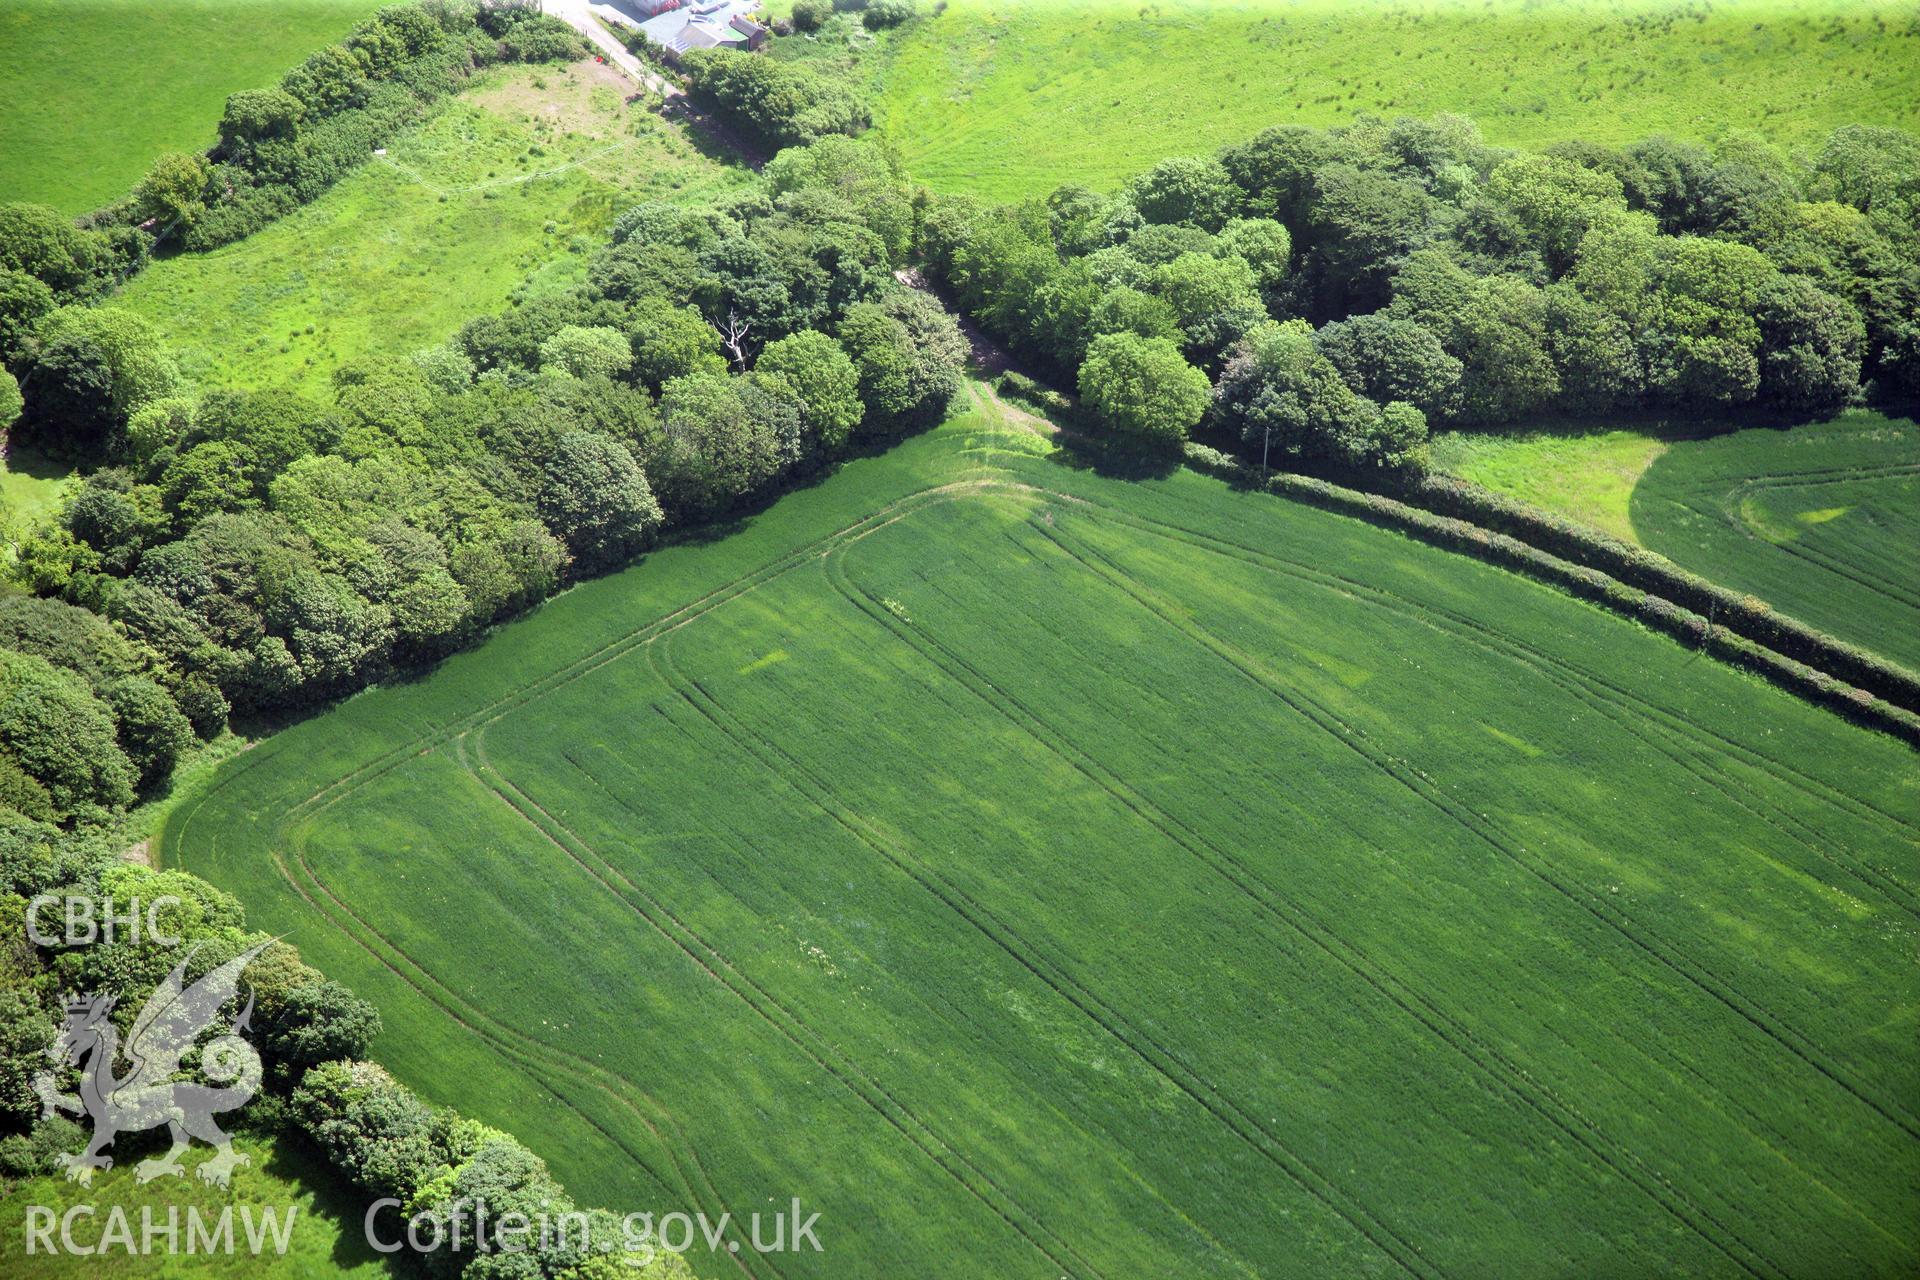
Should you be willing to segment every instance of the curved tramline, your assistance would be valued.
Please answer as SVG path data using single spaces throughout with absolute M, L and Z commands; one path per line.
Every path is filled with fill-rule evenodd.
M 1913 936 L 1920 809 L 1907 748 L 1545 586 L 1354 521 L 1185 473 L 1127 484 L 1059 463 L 1047 441 L 976 396 L 974 413 L 785 498 L 722 540 L 659 549 L 639 568 L 577 588 L 421 681 L 372 692 L 243 754 L 171 817 L 162 855 L 240 892 L 253 918 L 381 1002 L 390 1029 L 376 1053 L 424 1094 L 520 1132 L 582 1198 L 620 1210 L 750 1212 L 803 1196 L 827 1252 L 695 1254 L 702 1273 L 758 1276 L 1463 1274 L 1672 1270 L 1751 1276 L 1910 1269 L 1920 1259 Z
M 1630 508 L 1634 529 L 1645 545 L 1724 585 L 1760 596 L 1779 609 L 1915 670 L 1920 665 L 1920 589 L 1912 569 L 1920 541 L 1920 429 L 1910 420 L 1857 410 L 1827 423 L 1802 425 L 1789 430 L 1754 429 L 1675 444 L 1651 465 L 1632 492 Z

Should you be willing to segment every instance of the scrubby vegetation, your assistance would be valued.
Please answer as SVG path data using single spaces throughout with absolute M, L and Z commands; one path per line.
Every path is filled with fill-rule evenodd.
M 770 148 L 803 144 L 831 134 L 855 135 L 870 124 L 869 107 L 840 81 L 800 66 L 722 48 L 690 50 L 681 61 L 693 91 L 736 119 L 752 140 Z
M 565 68 L 510 66 L 478 73 L 462 90 L 315 201 L 239 242 L 205 253 L 183 253 L 157 260 L 114 296 L 113 303 L 145 316 L 176 355 L 183 377 L 200 386 L 238 388 L 290 385 L 324 396 L 334 369 L 368 354 L 406 355 L 441 343 L 468 320 L 522 299 L 562 292 L 583 280 L 587 264 L 622 209 L 644 199 L 703 204 L 748 176 L 699 154 L 684 137 L 636 103 L 624 103 L 625 83 L 607 68 L 584 61 Z

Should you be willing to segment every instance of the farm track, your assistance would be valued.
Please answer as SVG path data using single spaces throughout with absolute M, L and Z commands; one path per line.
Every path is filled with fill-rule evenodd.
M 1754 477 L 1736 482 L 1730 490 L 1715 485 L 1690 489 L 1689 495 L 1712 507 L 1686 502 L 1687 509 L 1709 520 L 1718 519 L 1736 531 L 1827 572 L 1840 576 L 1870 591 L 1890 597 L 1911 608 L 1920 609 L 1920 592 L 1913 591 L 1911 582 L 1878 573 L 1863 563 L 1844 561 L 1794 540 L 1778 540 L 1745 514 L 1745 500 L 1765 493 L 1807 488 L 1819 488 L 1867 480 L 1896 479 L 1920 475 L 1920 464 L 1888 464 L 1818 472 L 1802 472 L 1786 477 Z
M 1076 1260 L 1083 1274 L 1100 1275 L 1037 1218 L 946 1142 L 884 1086 L 829 1044 L 824 1049 L 808 1042 L 826 1040 L 780 1000 L 746 974 L 677 915 L 614 866 L 574 830 L 492 766 L 485 756 L 484 745 L 476 736 L 474 759 L 468 766 L 478 780 L 515 813 L 716 982 L 729 990 L 753 1013 L 860 1100 L 1023 1237 L 1056 1267 L 1074 1270 L 948 1162 L 957 1162 L 1052 1238 L 1055 1246 Z M 939 1144 L 946 1156 L 929 1147 L 921 1134 Z
M 868 516 L 776 559 L 616 638 L 467 714 L 426 730 L 315 790 L 284 816 L 282 829 L 305 826 L 325 810 L 438 743 L 454 741 L 464 767 L 521 818 L 859 1097 L 1063 1270 L 1092 1274 L 1090 1268 L 1071 1268 L 1014 1221 L 1013 1213 L 1026 1214 L 1037 1230 L 1062 1245 L 1043 1222 L 1008 1197 L 1012 1214 L 921 1144 L 908 1128 L 917 1126 L 928 1140 L 965 1159 L 869 1075 L 865 1082 L 879 1092 L 878 1102 L 826 1062 L 824 1054 L 840 1056 L 848 1071 L 859 1074 L 858 1064 L 633 884 L 585 841 L 489 764 L 484 755 L 485 729 L 637 649 L 645 648 L 650 662 L 674 691 L 719 732 L 777 776 L 785 778 L 834 821 L 949 905 L 965 921 L 1168 1081 L 1198 1102 L 1245 1142 L 1288 1172 L 1291 1178 L 1341 1216 L 1404 1270 L 1413 1274 L 1438 1274 L 1416 1248 L 1359 1204 L 1342 1207 L 1343 1194 L 1307 1163 L 1289 1161 L 1276 1137 L 1215 1091 L 1211 1103 L 1203 1094 L 1213 1086 L 1192 1076 L 1191 1068 L 1147 1035 L 1134 1042 L 1129 1033 L 1140 1035 L 1093 993 L 1078 986 L 1043 954 L 1025 951 L 1025 940 L 942 876 L 902 851 L 889 850 L 889 841 L 831 799 L 831 789 L 778 746 L 734 721 L 698 682 L 684 680 L 671 665 L 671 636 L 719 607 L 817 559 L 842 596 L 896 634 L 903 632 L 872 597 L 856 598 L 843 564 L 845 551 L 860 540 L 928 504 L 996 490 L 1076 506 L 1214 552 L 1229 546 L 1213 536 L 1141 519 L 1071 496 L 996 480 L 962 481 L 905 495 Z M 1812 834 L 1801 820 L 1773 806 L 1771 816 L 1755 808 L 1766 803 L 1713 766 L 1714 753 L 1722 753 L 1860 821 L 1876 821 L 1911 833 L 1913 825 L 1862 800 L 1839 793 L 1782 763 L 1707 731 L 1572 663 L 1554 658 L 1470 620 L 1246 547 L 1236 546 L 1239 558 L 1319 585 L 1369 597 L 1381 607 L 1441 616 L 1449 625 L 1440 628 L 1463 636 L 1475 632 L 1481 644 L 1531 668 L 1907 914 L 1916 915 L 1913 892 L 1877 868 L 1839 860 L 1809 837 Z M 1369 985 L 1503 1087 L 1505 1092 L 1549 1119 L 1581 1147 L 1642 1191 L 1752 1276 L 1784 1271 L 1613 1140 L 1549 1087 L 1527 1079 L 1523 1070 L 1292 903 L 1276 904 L 1245 882 L 1239 887 L 1265 910 Z M 1305 694 L 1301 707 L 1236 658 L 1229 645 L 1216 649 L 1196 635 L 1187 636 L 1293 707 L 1293 709 L 1625 937 L 1637 947 L 1755 1025 L 1761 1032 L 1914 1137 L 1914 1130 L 1791 1041 L 1800 1037 L 1788 1027 L 1776 1033 L 1765 1010 L 1742 1008 L 1745 998 L 1732 991 L 1731 998 L 1713 989 L 1718 980 L 1695 974 L 1637 936 L 1624 921 L 1555 882 L 1548 868 L 1534 866 L 1501 845 L 1505 833 L 1485 830 L 1449 808 L 1443 797 L 1422 791 L 1422 784 L 1439 789 L 1403 762 L 1397 763 L 1364 741 L 1366 736 Z M 331 910 L 314 899 L 275 850 L 275 861 L 291 886 L 373 958 L 516 1066 L 629 1155 L 639 1156 L 539 1073 L 541 1056 L 551 1061 L 568 1058 L 566 1051 L 495 1021 L 457 996 L 347 907 L 307 864 L 303 851 L 295 854 L 301 871 L 332 905 Z M 631 1098 L 636 1096 L 657 1107 L 632 1080 L 580 1060 L 599 1075 L 592 1086 L 632 1112 L 661 1142 L 675 1166 L 675 1174 L 695 1204 L 704 1202 L 679 1159 L 677 1146 L 698 1164 L 698 1155 L 683 1140 L 669 1140 Z M 1073 549 L 1053 530 L 1042 530 L 1063 552 L 1122 590 L 1175 629 L 1185 631 L 1177 611 L 1155 603 L 1153 593 L 1093 548 Z M 1125 784 L 1088 757 L 1085 765 L 1068 756 L 1037 716 L 1040 733 L 976 688 L 972 692 L 1102 786 L 1099 771 L 1124 790 Z M 686 932 L 685 941 L 660 923 L 581 859 L 582 851 Z M 1155 825 L 1210 866 L 1209 860 L 1170 828 L 1186 829 L 1137 795 L 1131 802 L 1110 786 L 1115 798 L 1146 818 L 1149 813 L 1159 815 Z M 225 786 L 271 759 L 270 751 L 224 777 L 197 800 L 182 821 L 183 833 L 195 813 Z M 773 1007 L 770 1011 L 701 961 L 698 950 L 703 949 Z M 354 920 L 400 960 L 396 963 L 339 918 L 339 912 Z M 922 637 L 901 636 L 937 666 L 946 666 L 918 643 Z M 702 1167 L 697 1170 L 709 1196 L 718 1200 L 719 1193 Z M 647 1174 L 671 1193 L 671 1183 L 648 1166 Z M 464 739 L 471 735 L 476 759 L 468 759 Z M 1218 858 L 1235 861 L 1218 848 L 1201 841 Z M 798 785 L 786 770 L 806 778 L 807 788 Z M 1251 1134 L 1228 1117 L 1237 1116 L 1254 1130 Z M 1008 697 L 977 673 L 994 695 Z M 989 1191 L 1000 1191 L 984 1174 L 979 1174 Z M 823 1049 L 809 1048 L 807 1038 L 823 1042 Z M 971 682 L 949 669 L 951 675 L 971 689 Z M 576 760 L 569 763 L 599 785 Z M 559 829 L 549 831 L 535 812 Z M 1231 880 L 1235 877 L 1218 865 L 1214 869 Z M 532 812 L 506 793 L 511 789 Z M 666 638 L 658 647 L 651 642 Z
M 1197 1234 L 1205 1237 L 1224 1255 L 1233 1256 L 1230 1250 L 1202 1226 L 1188 1218 L 1180 1207 L 1165 1198 L 1155 1186 L 1144 1179 L 1128 1165 L 1127 1172 L 1136 1185 L 1159 1201 L 1169 1214 L 1181 1219 Z M 580 760 L 571 753 L 562 751 L 562 755 L 571 767 L 583 777 L 595 791 L 636 819 L 644 816 L 634 809 L 630 801 L 595 774 Z M 1060 1110 L 1058 1106 L 1048 1101 L 1048 1108 L 1062 1123 L 1085 1133 L 1085 1127 Z M 949 1142 L 939 1137 L 930 1124 L 916 1116 L 919 1123 L 934 1137 L 963 1160 L 964 1156 Z M 1256 1276 L 1257 1272 L 1243 1259 L 1235 1257 L 1235 1261 L 1243 1273 L 1250 1277 Z M 855 1056 L 834 1043 L 833 1048 L 847 1062 L 857 1067 Z M 920 1005 L 931 1015 L 945 1020 L 945 1016 L 923 1001 Z M 712 733 L 712 727 L 708 722 L 707 717 L 696 710 L 702 726 Z M 730 840 L 740 850 L 751 852 L 753 847 L 734 840 Z M 884 1093 L 889 1091 L 878 1080 L 868 1075 L 874 1086 Z M 655 677 L 665 685 L 665 679 L 656 670 Z M 903 1112 L 912 1113 L 904 1104 L 900 1104 Z M 576 835 L 583 845 L 588 843 Z M 829 1037 L 822 1035 L 822 1039 L 831 1041 Z M 596 851 L 596 857 L 602 857 Z M 799 1019 L 797 1012 L 794 1016 Z
M 1002 689 L 959 654 L 917 628 L 902 624 L 871 595 L 851 582 L 836 556 L 829 560 L 829 577 L 840 594 L 1035 740 L 1249 898 L 1258 908 L 1338 963 L 1476 1068 L 1501 1092 L 1535 1110 L 1616 1174 L 1632 1182 L 1677 1220 L 1753 1274 L 1760 1274 L 1737 1250 L 1759 1259 L 1765 1257 L 1634 1153 L 1612 1139 L 1564 1097 L 1489 1044 L 1295 902 L 1281 894 L 1250 867 L 1131 788 L 1021 700 Z M 1841 1203 L 1871 1229 L 1880 1230 L 1877 1223 L 1835 1193 Z M 1732 1246 L 1699 1225 L 1702 1218 L 1735 1242 Z M 1756 1133 L 1768 1127 L 1762 1118 L 1746 1112 Z M 1058 526 L 1048 526 L 1042 535 L 1060 544 Z M 1084 558 L 1063 545 L 1061 549 L 1084 563 Z M 1787 1270 L 1769 1262 L 1776 1275 Z M 1404 617 L 1417 607 L 1397 609 Z
M 1563 881 L 1544 860 L 1530 855 L 1519 841 L 1487 818 L 1447 799 L 1444 791 L 1418 770 L 1372 746 L 1363 734 L 1309 694 L 1287 690 L 1255 660 L 1180 617 L 1179 612 L 1106 559 L 1094 553 L 1103 569 L 1097 570 L 1162 619 L 1240 671 L 1248 680 L 1289 705 L 1335 740 L 1398 782 L 1401 786 L 1566 899 L 1619 934 L 1641 952 L 1739 1016 L 1769 1038 L 1919 1142 L 1920 1127 L 1899 1104 L 1879 1101 L 1824 1061 L 1802 1035 L 1742 995 L 1722 978 L 1693 968 L 1682 950 L 1670 955 L 1667 948 L 1641 936 L 1623 911 Z
M 1135 1040 L 1122 1030 L 1123 1020 L 1095 996 L 1040 957 L 1040 953 L 963 890 L 871 828 L 864 820 L 832 799 L 830 786 L 780 747 L 730 716 L 697 681 L 681 679 L 674 671 L 668 685 L 748 757 L 803 796 L 850 835 L 935 896 L 970 927 L 1095 1024 L 1105 1034 L 1210 1113 L 1253 1150 L 1273 1163 L 1302 1189 L 1326 1206 L 1410 1275 L 1433 1275 L 1415 1248 L 1346 1197 L 1303 1160 L 1150 1037 Z M 673 670 L 664 651 L 659 657 L 667 673 Z M 1268 1141 L 1262 1142 L 1249 1134 L 1249 1128 Z

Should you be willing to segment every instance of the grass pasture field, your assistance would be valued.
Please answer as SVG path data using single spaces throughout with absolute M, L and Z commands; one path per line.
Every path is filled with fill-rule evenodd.
M 213 145 L 226 96 L 236 91 L 269 87 L 284 73 L 380 7 L 381 0 L 273 0 L 271 22 L 259 21 L 262 0 L 85 0 L 0 0 L 0 198 L 50 204 L 72 215 L 118 200 L 141 179 L 156 155 L 166 151 L 194 151 Z
M 840 65 L 869 86 L 880 130 L 900 148 L 910 173 L 936 190 L 1007 200 L 1042 195 L 1064 181 L 1109 188 L 1169 155 L 1214 149 L 1281 122 L 1339 126 L 1363 111 L 1389 117 L 1450 111 L 1472 115 L 1497 144 L 1542 145 L 1570 137 L 1620 144 L 1658 133 L 1702 140 L 1755 129 L 1777 144 L 1802 143 L 1845 123 L 1920 124 L 1920 9 L 1910 0 L 1738 0 L 1710 5 L 1622 0 L 1547 0 L 1521 5 L 1425 0 L 1338 4 L 1317 0 L 1165 0 L 1147 5 L 1111 0 L 951 0 L 906 29 L 849 49 L 850 19 L 817 38 L 776 41 L 777 53 Z
M 567 68 L 501 68 L 490 72 L 318 199 L 246 239 L 203 254 L 181 254 L 155 262 L 118 293 L 116 303 L 147 315 L 177 352 L 188 375 L 211 385 L 254 386 L 275 383 L 322 385 L 338 365 L 366 353 L 404 354 L 444 340 L 469 319 L 500 308 L 517 292 L 561 288 L 583 275 L 586 257 L 625 202 L 642 199 L 700 199 L 744 177 L 707 157 L 648 110 L 617 71 L 589 60 Z
M 1653 462 L 1632 491 L 1630 518 L 1643 543 L 1678 563 L 1732 588 L 1758 595 L 1778 609 L 1920 671 L 1920 423 L 1857 410 L 1830 422 L 1783 430 L 1757 429 L 1677 443 Z
M 1434 463 L 1438 469 L 1579 520 L 1629 543 L 1637 542 L 1630 511 L 1632 493 L 1647 469 L 1673 444 L 1668 433 L 1657 428 L 1621 428 L 1597 430 L 1587 426 L 1568 425 L 1558 429 L 1526 430 L 1511 433 L 1470 430 L 1437 433 L 1432 440 Z
M 423 679 L 369 693 L 240 754 L 171 812 L 160 855 L 241 895 L 250 916 L 381 1006 L 388 1029 L 375 1052 L 423 1094 L 520 1133 L 584 1201 L 626 1210 L 817 1210 L 824 1253 L 693 1258 L 703 1276 L 1123 1276 L 1908 1273 L 1920 1265 L 1920 989 L 1911 954 L 1920 908 L 1920 789 L 1909 749 L 1550 588 L 1360 523 L 1185 473 L 1128 483 L 1067 464 L 975 393 L 974 411 L 884 454 L 858 459 L 717 537 L 661 548 L 634 569 L 578 587 Z
M 290 1142 L 241 1135 L 234 1143 L 252 1162 L 235 1171 L 230 1189 L 215 1188 L 193 1177 L 193 1169 L 207 1153 L 203 1147 L 185 1159 L 186 1176 L 141 1184 L 135 1178 L 135 1138 L 123 1138 L 123 1158 L 86 1188 L 54 1175 L 17 1180 L 0 1193 L 0 1256 L 6 1257 L 9 1280 L 117 1280 L 122 1277 L 214 1277 L 224 1280 L 382 1280 L 403 1274 L 364 1241 L 360 1207 L 351 1193 L 339 1188 L 325 1164 Z M 27 1207 L 42 1206 L 61 1216 L 80 1206 L 93 1211 L 72 1220 L 75 1243 L 89 1248 L 99 1241 L 114 1207 L 126 1213 L 136 1244 L 141 1238 L 143 1210 L 164 1227 L 170 1211 L 178 1214 L 180 1233 L 177 1256 L 132 1254 L 113 1246 L 91 1256 L 26 1250 Z M 232 1210 L 233 1253 L 184 1253 L 189 1210 L 197 1212 L 210 1230 L 228 1207 Z M 292 1224 L 283 1253 L 270 1242 L 258 1257 L 246 1250 L 245 1222 L 264 1223 L 258 1215 L 270 1211 L 283 1224 L 292 1210 Z

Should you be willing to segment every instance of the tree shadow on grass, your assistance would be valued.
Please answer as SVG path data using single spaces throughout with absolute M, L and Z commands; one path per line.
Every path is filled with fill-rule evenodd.
M 1083 434 L 1060 431 L 1055 438 L 1059 447 L 1047 458 L 1053 463 L 1071 470 L 1091 472 L 1104 477 L 1130 481 L 1164 479 L 1180 470 L 1183 464 L 1180 454 L 1098 439 Z
M 74 474 L 76 468 L 73 463 L 54 458 L 31 443 L 8 441 L 0 449 L 0 459 L 4 459 L 4 467 L 7 472 L 35 480 L 49 481 L 61 479 Z
M 339 1173 L 330 1167 L 297 1136 L 281 1135 L 274 1141 L 264 1171 L 279 1180 L 306 1189 L 313 1197 L 315 1215 L 328 1218 L 339 1227 L 330 1255 L 332 1263 L 344 1269 L 361 1268 L 370 1263 L 381 1263 L 388 1274 L 401 1274 L 390 1259 L 385 1259 L 370 1246 L 363 1226 L 366 1204 L 360 1203 Z

